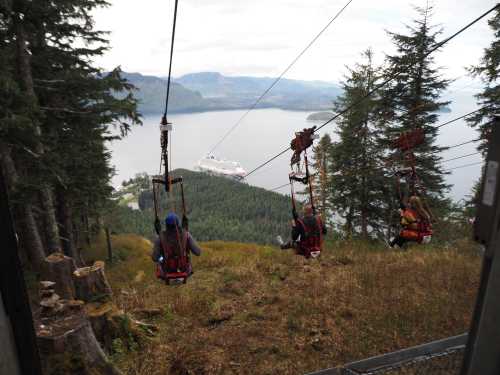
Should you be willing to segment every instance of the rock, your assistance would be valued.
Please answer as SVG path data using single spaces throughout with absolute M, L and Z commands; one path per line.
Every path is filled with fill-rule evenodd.
M 40 281 L 40 288 L 43 289 L 52 289 L 56 284 L 55 282 L 49 281 Z
M 50 296 L 51 297 L 45 298 L 40 302 L 40 304 L 41 306 L 47 308 L 54 308 L 58 303 L 60 299 L 60 297 L 56 294 L 55 293 Z

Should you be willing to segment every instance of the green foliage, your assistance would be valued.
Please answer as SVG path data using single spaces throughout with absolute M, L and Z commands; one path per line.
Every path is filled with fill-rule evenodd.
M 480 64 L 470 68 L 471 73 L 476 77 L 480 77 L 484 84 L 484 88 L 482 92 L 476 95 L 478 103 L 482 110 L 467 119 L 472 127 L 477 127 L 483 141 L 478 149 L 485 151 L 487 135 L 493 124 L 491 122 L 500 111 L 500 84 L 499 80 L 500 76 L 500 8 L 496 9 L 494 17 L 487 22 L 493 32 L 493 40 L 489 47 L 485 49 Z
M 185 170 L 176 170 L 171 174 L 183 177 L 190 231 L 196 239 L 202 241 L 215 240 L 238 241 L 262 243 L 274 243 L 277 235 L 288 238 L 290 215 L 290 203 L 289 198 L 280 194 L 221 177 Z M 146 175 L 140 175 L 126 183 L 125 190 L 129 193 L 134 193 L 141 210 L 134 210 L 125 206 L 118 205 L 111 211 L 106 220 L 112 224 L 113 231 L 119 233 L 136 233 L 151 239 L 155 236 L 153 225 L 154 217 L 152 187 L 136 189 L 150 180 Z M 159 201 L 161 205 L 160 216 L 162 222 L 168 211 L 174 209 L 181 217 L 182 213 L 182 206 L 179 187 L 174 185 L 173 192 L 169 198 L 163 189 L 159 195 Z M 124 195 L 120 190 L 119 195 Z
M 122 78 L 119 67 L 105 75 L 93 62 L 107 50 L 106 34 L 94 28 L 92 15 L 96 8 L 109 5 L 105 0 L 64 0 L 55 2 L 46 0 L 34 2 L 22 0 L 14 2 L 1 2 L 0 7 L 0 61 L 2 68 L 0 75 L 0 119 L 2 123 L 0 149 L 3 158 L 5 154 L 12 158 L 18 170 L 9 174 L 11 192 L 22 192 L 23 196 L 14 194 L 14 203 L 21 205 L 33 205 L 40 218 L 49 218 L 53 221 L 50 231 L 47 223 L 33 230 L 41 232 L 35 236 L 47 242 L 54 241 L 56 247 L 62 247 L 69 255 L 76 256 L 75 249 L 82 230 L 88 231 L 91 217 L 96 223 L 112 192 L 110 181 L 113 171 L 110 165 L 111 155 L 104 142 L 125 136 L 133 125 L 140 124 L 137 102 L 133 95 L 134 87 Z M 54 195 L 54 207 L 48 202 L 40 200 Z M 16 180 L 14 172 L 21 178 Z
M 400 190 L 395 188 L 395 172 L 410 169 L 413 165 L 408 157 L 394 148 L 393 143 L 403 132 L 421 129 L 425 132 L 425 141 L 414 149 L 416 170 L 422 186 L 420 193 L 424 195 L 436 218 L 434 225 L 435 232 L 444 234 L 434 239 L 449 242 L 454 238 L 451 234 L 457 227 L 457 210 L 446 196 L 449 187 L 445 182 L 445 175 L 439 154 L 444 149 L 436 145 L 438 130 L 434 125 L 438 119 L 438 113 L 444 110 L 449 103 L 439 99 L 450 82 L 442 78 L 441 69 L 434 64 L 434 54 L 430 54 L 440 33 L 430 23 L 432 8 L 417 9 L 419 16 L 409 28 L 407 33 L 390 33 L 396 52 L 392 55 L 388 55 L 382 67 L 373 66 L 371 49 L 363 52 L 363 61 L 350 68 L 342 86 L 343 94 L 336 99 L 334 110 L 340 114 L 336 120 L 338 128 L 334 142 L 324 137 L 315 149 L 314 166 L 317 172 L 314 185 L 319 207 L 330 213 L 330 221 L 336 223 L 342 230 L 345 239 L 355 237 L 388 239 L 398 231 L 399 215 L 399 200 L 409 193 L 410 187 L 403 179 Z
M 362 99 L 379 83 L 381 76 L 372 61 L 373 54 L 370 49 L 363 53 L 364 62 L 351 69 L 343 85 L 344 93 L 335 103 L 338 112 L 351 108 L 337 120 L 339 141 L 332 145 L 330 155 L 330 183 L 332 188 L 329 199 L 331 204 L 344 221 L 345 234 L 349 238 L 359 233 L 367 240 L 370 226 L 373 233 L 378 233 L 383 219 L 384 195 L 385 186 L 388 182 L 381 170 L 380 163 L 385 151 L 380 146 L 380 132 L 376 125 L 375 114 L 375 109 L 377 105 L 377 96 L 373 95 L 366 99 Z
M 442 77 L 442 68 L 436 66 L 434 62 L 434 54 L 428 54 L 436 44 L 441 31 L 434 31 L 435 27 L 430 25 L 431 7 L 423 9 L 417 8 L 420 18 L 414 21 L 414 26 L 408 26 L 409 34 L 389 33 L 393 40 L 397 53 L 393 55 L 387 56 L 385 76 L 397 75 L 384 92 L 383 103 L 390 106 L 391 110 L 386 109 L 382 111 L 385 130 L 387 139 L 392 140 L 396 138 L 403 132 L 421 128 L 425 133 L 425 142 L 415 149 L 417 172 L 426 189 L 426 193 L 431 200 L 432 205 L 447 205 L 444 196 L 449 187 L 444 180 L 444 174 L 439 153 L 443 148 L 436 145 L 438 130 L 434 125 L 438 120 L 438 111 L 450 103 L 439 100 L 441 95 L 450 82 Z M 401 160 L 401 155 L 395 154 L 394 159 Z M 401 167 L 407 167 L 403 162 Z

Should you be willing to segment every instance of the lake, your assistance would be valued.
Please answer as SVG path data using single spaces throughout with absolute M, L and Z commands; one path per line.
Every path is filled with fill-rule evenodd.
M 312 126 L 306 119 L 310 112 L 299 112 L 274 109 L 259 109 L 251 112 L 238 127 L 219 147 L 215 152 L 215 156 L 240 162 L 245 169 L 249 171 L 287 147 L 297 130 Z M 173 114 L 168 119 L 173 123 L 172 142 L 172 168 L 193 169 L 199 159 L 206 155 L 213 145 L 232 127 L 245 111 L 236 110 L 186 114 Z M 113 179 L 113 185 L 118 186 L 123 180 L 128 179 L 141 172 L 158 173 L 160 160 L 160 133 L 159 128 L 160 116 L 144 116 L 143 126 L 134 128 L 130 135 L 123 140 L 113 142 L 110 147 L 113 155 L 112 162 L 116 169 L 116 175 Z M 288 152 L 248 178 L 248 183 L 268 189 L 287 183 L 291 151 Z M 468 193 L 480 173 L 480 166 L 455 170 L 447 178 L 448 183 L 453 184 L 450 194 L 456 200 L 462 199 Z M 459 121 L 442 129 L 438 140 L 441 145 L 451 145 L 478 137 L 473 130 Z M 451 106 L 452 112 L 441 114 L 440 123 L 461 115 L 474 109 L 474 103 L 467 102 L 460 105 L 460 112 Z M 443 158 L 447 159 L 474 152 L 475 148 L 473 144 L 443 152 Z M 445 163 L 446 168 L 477 162 L 481 157 L 476 156 Z M 332 123 L 321 130 L 320 134 L 335 131 L 335 124 Z M 285 193 L 289 190 L 284 188 L 279 191 Z

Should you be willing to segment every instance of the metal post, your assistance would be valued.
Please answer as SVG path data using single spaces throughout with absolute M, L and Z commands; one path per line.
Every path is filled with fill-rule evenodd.
M 480 285 L 462 369 L 461 375 L 496 375 L 500 374 L 500 277 L 500 118 L 496 118 L 489 140 L 487 160 L 483 176 L 474 231 L 475 239 L 486 246 L 483 263 Z
M 2 253 L 0 260 L 0 374 L 19 375 L 38 375 L 42 374 L 33 321 L 22 270 L 19 259 L 17 241 L 10 212 L 6 186 L 4 181 L 3 170 L 0 169 L 0 238 L 2 238 Z

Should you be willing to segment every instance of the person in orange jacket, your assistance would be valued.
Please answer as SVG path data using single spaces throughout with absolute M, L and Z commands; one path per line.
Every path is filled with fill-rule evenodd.
M 402 229 L 397 237 L 394 238 L 390 243 L 391 247 L 397 246 L 401 248 L 408 242 L 426 243 L 430 242 L 432 236 L 431 217 L 428 211 L 424 207 L 421 200 L 418 196 L 414 195 L 409 198 L 408 204 L 401 203 L 401 223 Z

